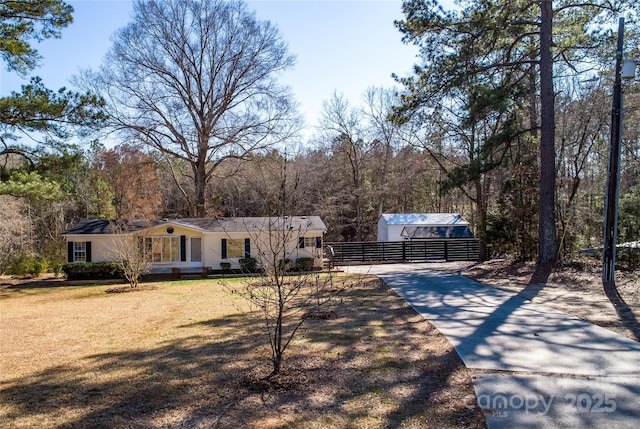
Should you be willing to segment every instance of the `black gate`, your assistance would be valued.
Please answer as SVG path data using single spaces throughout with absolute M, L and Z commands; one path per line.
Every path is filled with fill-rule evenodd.
M 477 239 L 450 239 L 448 240 L 431 240 L 384 242 L 347 242 L 325 243 L 332 249 L 327 249 L 327 255 L 333 253 L 333 264 L 364 263 L 369 263 L 421 261 L 477 261 L 479 253 L 479 243 Z

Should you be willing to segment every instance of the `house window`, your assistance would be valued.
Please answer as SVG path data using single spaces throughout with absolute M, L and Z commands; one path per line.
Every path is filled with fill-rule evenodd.
M 227 242 L 227 258 L 245 258 L 245 239 L 229 239 Z
M 92 262 L 91 247 L 91 241 L 81 242 L 77 242 L 67 241 L 67 262 L 72 263 L 76 263 Z
M 74 242 L 73 245 L 73 262 L 86 262 L 87 260 L 87 249 L 86 242 Z
M 319 238 L 321 241 L 321 237 L 299 237 L 299 248 L 311 248 L 318 247 L 317 243 L 318 243 Z
M 181 261 L 180 242 L 180 238 L 176 236 L 160 236 L 156 237 L 149 237 L 145 238 L 145 253 L 150 253 L 152 262 L 165 263 L 177 261 Z
M 239 258 L 246 258 L 250 257 L 251 253 L 251 246 L 249 237 L 242 239 L 221 239 L 221 253 L 222 259 Z

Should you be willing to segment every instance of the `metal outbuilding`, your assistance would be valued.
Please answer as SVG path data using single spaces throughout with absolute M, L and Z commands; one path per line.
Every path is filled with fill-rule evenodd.
M 472 238 L 473 234 L 469 228 L 469 223 L 459 213 L 394 213 L 392 214 L 382 214 L 378 222 L 378 231 L 377 242 L 429 239 L 464 238 Z

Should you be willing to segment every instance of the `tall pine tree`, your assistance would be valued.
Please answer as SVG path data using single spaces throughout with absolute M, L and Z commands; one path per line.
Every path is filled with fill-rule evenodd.
M 524 103 L 529 103 L 529 123 L 524 125 L 534 137 L 539 138 L 539 192 L 538 264 L 545 264 L 556 261 L 557 255 L 555 204 L 555 106 L 554 77 L 558 72 L 576 74 L 592 70 L 597 65 L 590 53 L 597 52 L 595 48 L 612 40 L 612 33 L 605 30 L 618 14 L 626 10 L 637 10 L 637 0 L 600 1 L 552 0 L 533 1 L 521 0 L 461 0 L 455 9 L 445 10 L 437 0 L 408 0 L 403 3 L 405 19 L 395 24 L 404 35 L 404 42 L 419 45 L 424 63 L 414 68 L 414 75 L 400 80 L 408 91 L 397 113 L 407 117 L 419 111 L 433 108 L 441 99 L 449 97 L 471 76 L 507 76 L 501 81 L 505 91 L 511 85 L 529 84 L 530 94 L 520 94 Z M 518 94 L 518 90 L 507 93 Z

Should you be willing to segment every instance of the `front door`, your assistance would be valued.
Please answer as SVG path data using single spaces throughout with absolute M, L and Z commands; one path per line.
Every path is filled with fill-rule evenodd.
M 202 266 L 202 239 L 199 237 L 190 237 L 190 266 Z

